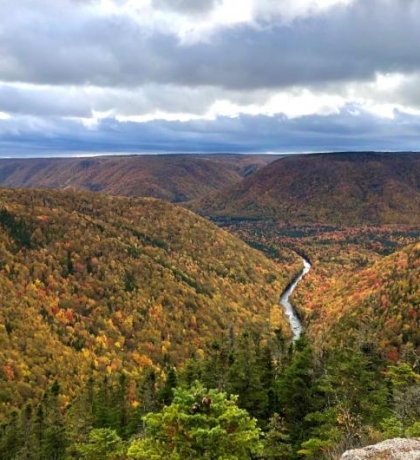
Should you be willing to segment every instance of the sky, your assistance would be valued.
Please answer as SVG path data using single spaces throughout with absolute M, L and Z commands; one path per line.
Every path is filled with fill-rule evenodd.
M 52 156 L 77 156 L 120 153 L 223 152 L 281 153 L 362 150 L 420 150 L 420 0 L 0 0 L 0 157 Z

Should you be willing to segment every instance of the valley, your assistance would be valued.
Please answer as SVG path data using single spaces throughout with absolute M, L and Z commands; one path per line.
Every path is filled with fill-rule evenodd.
M 254 156 L 201 158 L 146 159 L 148 179 L 134 168 L 134 159 L 44 160 L 25 165 L 9 161 L 1 176 L 18 188 L 0 189 L 0 434 L 0 458 L 18 460 L 36 451 L 36 458 L 82 458 L 79 449 L 89 448 L 89 435 L 107 434 L 99 430 L 111 430 L 124 452 L 138 456 L 116 455 L 111 459 L 146 458 L 146 445 L 134 443 L 146 414 L 160 414 L 172 405 L 174 388 L 181 393 L 199 382 L 205 389 L 236 394 L 238 407 L 254 417 L 264 434 L 264 443 L 252 447 L 262 460 L 338 459 L 346 449 L 417 432 L 420 414 L 417 408 L 420 380 L 419 266 L 420 154 L 339 153 L 285 157 L 269 163 Z M 110 182 L 92 192 L 100 170 L 110 176 Z M 144 187 L 146 183 L 160 184 L 162 190 Z M 25 442 L 25 429 L 32 434 Z M 87 187 L 91 192 L 72 190 Z
M 420 51 L 420 0 L 0 0 L 0 339 L 0 460 L 420 460 Z

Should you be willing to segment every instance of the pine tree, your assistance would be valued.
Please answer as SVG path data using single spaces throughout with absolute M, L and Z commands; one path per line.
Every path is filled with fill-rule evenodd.
M 59 398 L 60 390 L 60 385 L 56 380 L 48 392 L 46 397 L 43 402 L 46 416 L 46 420 L 45 429 L 43 430 L 41 446 L 41 458 L 46 458 L 50 460 L 59 460 L 64 458 L 65 452 L 67 445 L 67 435 L 65 429 L 64 421 L 62 416 Z
M 176 370 L 171 366 L 167 371 L 165 382 L 163 386 L 159 391 L 159 400 L 165 405 L 170 405 L 173 399 L 173 391 L 177 386 L 177 377 Z
M 17 457 L 18 453 L 22 446 L 22 434 L 20 428 L 19 417 L 19 413 L 17 410 L 13 410 L 10 416 L 10 421 L 1 428 L 0 447 L 0 458 L 6 460 L 12 460 Z
M 305 338 L 303 337 L 295 343 L 295 350 L 290 365 L 286 367 L 277 384 L 277 396 L 279 404 L 276 410 L 284 419 L 286 428 L 290 434 L 292 443 L 297 447 L 305 438 L 307 425 L 305 421 L 306 415 L 311 412 L 312 400 L 312 396 L 311 392 L 313 381 L 313 374 L 312 370 L 313 360 L 312 352 Z
M 207 391 L 201 384 L 197 383 L 189 390 L 178 388 L 174 390 L 174 400 L 170 406 L 165 406 L 161 413 L 150 413 L 145 416 L 145 430 L 144 437 L 134 441 L 131 445 L 128 452 L 129 456 L 137 460 L 165 459 L 170 460 L 210 460 L 227 459 L 248 460 L 251 454 L 261 452 L 260 431 L 257 427 L 255 419 L 251 419 L 246 411 L 237 407 L 235 398 L 214 390 Z
M 20 452 L 19 458 L 22 460 L 31 460 L 35 458 L 34 451 L 35 453 L 34 432 L 34 423 L 33 410 L 32 405 L 29 403 L 25 405 L 25 406 L 21 413 L 20 427 L 20 431 L 22 435 L 22 448 Z
M 158 407 L 157 394 L 157 377 L 155 371 L 152 369 L 147 369 L 144 374 L 139 384 L 138 396 L 140 401 L 142 412 L 143 414 L 156 411 Z
M 89 460 L 115 460 L 122 459 L 125 455 L 126 448 L 122 440 L 115 431 L 109 428 L 93 429 L 89 434 L 88 440 L 84 443 L 78 444 L 76 447 L 77 452 L 80 454 L 82 459 Z
M 268 394 L 262 382 L 262 375 L 256 354 L 255 343 L 250 337 L 248 333 L 244 333 L 237 341 L 233 357 L 233 361 L 230 366 L 228 374 L 227 391 L 233 394 L 237 394 L 239 398 L 238 402 L 240 406 L 248 411 L 253 416 L 262 420 L 267 413 L 268 403 Z

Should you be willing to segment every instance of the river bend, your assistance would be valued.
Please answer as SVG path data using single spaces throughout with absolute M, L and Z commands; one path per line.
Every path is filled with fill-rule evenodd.
M 292 330 L 293 334 L 293 341 L 296 341 L 301 336 L 302 330 L 302 324 L 297 313 L 295 308 L 289 300 L 291 295 L 299 283 L 306 274 L 310 271 L 311 267 L 310 263 L 306 259 L 302 258 L 303 264 L 303 268 L 300 274 L 292 283 L 283 293 L 280 298 L 280 303 L 284 309 Z

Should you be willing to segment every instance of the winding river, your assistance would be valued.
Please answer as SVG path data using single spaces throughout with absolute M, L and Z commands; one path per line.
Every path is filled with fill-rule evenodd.
M 296 341 L 300 336 L 302 332 L 302 324 L 297 313 L 295 309 L 289 300 L 290 297 L 293 292 L 298 284 L 306 274 L 310 271 L 311 267 L 310 263 L 306 259 L 302 258 L 303 264 L 303 268 L 300 274 L 290 285 L 283 293 L 280 298 L 280 303 L 283 307 L 290 324 L 293 334 L 293 341 Z

